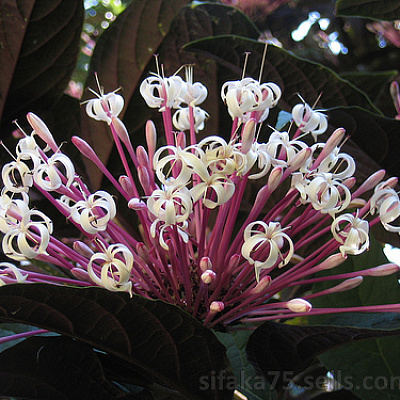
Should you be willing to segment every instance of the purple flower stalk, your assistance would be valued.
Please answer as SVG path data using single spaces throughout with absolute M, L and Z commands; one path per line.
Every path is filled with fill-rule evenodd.
M 399 232 L 400 227 L 395 224 L 400 214 L 400 201 L 394 189 L 397 179 L 383 180 L 386 174 L 382 169 L 357 186 L 353 176 L 356 168 L 353 158 L 340 150 L 346 131 L 338 128 L 324 144 L 317 139 L 327 128 L 326 116 L 303 102 L 293 108 L 293 119 L 287 131 L 274 130 L 266 142 L 259 141 L 260 127 L 281 96 L 281 89 L 274 83 L 264 83 L 248 78 L 223 84 L 221 94 L 233 122 L 227 140 L 219 136 L 209 136 L 197 142 L 196 133 L 204 127 L 208 114 L 199 107 L 207 95 L 207 89 L 199 82 L 193 83 L 193 67 L 186 66 L 185 80 L 177 75 L 167 78 L 157 75 L 145 79 L 140 88 L 146 103 L 162 112 L 166 145 L 157 148 L 157 131 L 152 121 L 146 125 L 147 148 L 134 148 L 124 124 L 118 117 L 124 106 L 123 98 L 115 92 L 104 94 L 101 88 L 98 98 L 88 101 L 86 107 L 89 116 L 109 125 L 126 174 L 115 178 L 83 139 L 75 136 L 72 141 L 82 154 L 96 164 L 113 185 L 132 213 L 137 215 L 139 235 L 133 237 L 115 221 L 118 212 L 114 197 L 103 190 L 93 192 L 75 172 L 74 164 L 61 150 L 43 121 L 31 112 L 27 118 L 34 131 L 20 140 L 16 148 L 15 159 L 2 168 L 3 187 L 0 200 L 0 226 L 3 251 L 9 258 L 21 262 L 36 258 L 65 270 L 65 277 L 31 271 L 10 263 L 1 263 L 0 284 L 42 282 L 60 285 L 99 286 L 111 291 L 122 291 L 176 304 L 210 327 L 220 324 L 262 321 L 314 314 L 345 312 L 400 312 L 400 304 L 325 309 L 312 308 L 312 298 L 352 289 L 362 283 L 363 276 L 382 276 L 398 271 L 400 266 L 389 264 L 352 273 L 318 277 L 316 272 L 337 267 L 350 255 L 355 256 L 369 249 L 369 227 L 381 222 L 388 231 Z M 53 222 L 41 211 L 30 207 L 29 192 L 36 189 L 79 231 L 84 239 L 71 241 L 71 246 L 53 236 Z M 287 298 L 285 288 L 311 284 L 320 281 L 332 281 L 332 288 L 298 298 Z M 240 207 L 251 182 L 259 179 L 260 187 L 243 222 L 238 226 Z M 37 135 L 46 145 L 43 149 L 37 144 Z

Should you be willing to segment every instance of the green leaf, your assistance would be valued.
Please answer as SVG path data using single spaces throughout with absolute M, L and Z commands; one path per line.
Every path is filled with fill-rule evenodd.
M 227 356 L 230 362 L 235 378 L 231 383 L 236 387 L 238 391 L 244 395 L 250 400 L 268 400 L 276 398 L 276 393 L 265 378 L 257 374 L 254 368 L 247 359 L 246 348 L 248 339 L 252 332 L 250 331 L 237 331 L 229 333 L 214 332 L 220 341 L 225 347 L 227 351 Z
M 0 358 L 0 395 L 5 396 L 34 399 L 56 399 L 60 400 L 79 399 L 85 399 L 89 400 L 121 398 L 125 393 L 113 386 L 105 379 L 102 366 L 93 350 L 88 346 L 71 339 L 63 337 L 32 337 L 1 353 Z
M 0 3 L 0 40 L 2 44 L 0 52 L 1 65 L 0 70 L 0 108 L 2 132 L 10 132 L 12 120 L 22 116 L 29 110 L 40 114 L 50 108 L 62 94 L 69 80 L 76 63 L 79 51 L 79 44 L 84 12 L 82 0 L 28 1 L 7 0 Z
M 230 399 L 233 392 L 225 387 L 212 387 L 212 385 L 201 385 L 213 371 L 227 370 L 228 366 L 224 348 L 218 341 L 212 332 L 179 308 L 160 301 L 147 300 L 138 296 L 129 297 L 128 293 L 117 293 L 98 288 L 80 289 L 42 284 L 25 284 L 0 287 L 0 320 L 6 322 L 19 322 L 34 325 L 66 336 L 73 337 L 100 350 L 116 357 L 153 377 L 161 384 L 184 398 L 193 399 Z
M 331 70 L 319 64 L 310 62 L 300 58 L 283 49 L 269 45 L 267 52 L 267 56 L 262 76 L 263 82 L 273 82 L 279 85 L 283 93 L 280 103 L 281 108 L 285 109 L 298 103 L 298 93 L 312 105 L 322 92 L 320 104 L 322 108 L 355 105 L 377 113 L 380 112 L 363 92 L 347 81 L 342 79 Z M 195 41 L 190 43 L 183 48 L 188 51 L 194 51 L 214 59 L 222 65 L 232 70 L 235 74 L 237 79 L 241 76 L 242 56 L 245 52 L 251 52 L 245 73 L 249 76 L 258 77 L 265 44 L 249 39 L 228 35 L 215 38 L 208 38 Z
M 319 358 L 327 368 L 333 371 L 333 375 L 348 389 L 364 400 L 383 399 L 399 399 L 400 379 L 398 372 L 400 367 L 399 358 L 393 355 L 400 353 L 400 343 L 398 339 L 390 338 L 376 338 L 359 343 L 344 346 L 319 356 Z M 313 305 L 317 307 L 345 307 L 350 304 L 355 306 L 364 305 L 400 303 L 400 297 L 398 277 L 392 275 L 385 277 L 366 277 L 361 285 L 353 290 L 321 297 L 313 300 Z M 322 317 L 314 317 L 310 319 L 313 323 L 318 323 L 340 325 L 348 327 L 366 327 L 376 329 L 400 329 L 400 314 L 341 314 Z M 355 257 L 351 257 L 342 265 L 327 273 L 343 273 L 355 271 L 379 265 L 387 262 L 382 249 L 382 245 L 375 240 L 372 240 L 369 251 Z M 314 285 L 313 291 L 318 291 L 333 285 L 327 282 Z M 387 385 L 383 387 L 386 381 Z
M 258 371 L 262 372 L 270 381 L 272 386 L 276 387 L 287 386 L 297 373 L 308 367 L 316 356 L 334 347 L 332 354 L 337 352 L 343 344 L 356 342 L 370 338 L 378 338 L 388 336 L 400 336 L 400 328 L 393 330 L 385 330 L 363 329 L 351 327 L 331 326 L 298 326 L 272 322 L 266 322 L 256 329 L 249 339 L 247 349 L 249 359 Z M 348 360 L 353 358 L 348 354 Z
M 400 3 L 396 0 L 384 0 L 386 1 L 378 0 L 337 0 L 336 5 L 336 14 L 339 16 L 345 16 L 360 17 L 379 20 L 396 20 L 400 18 Z

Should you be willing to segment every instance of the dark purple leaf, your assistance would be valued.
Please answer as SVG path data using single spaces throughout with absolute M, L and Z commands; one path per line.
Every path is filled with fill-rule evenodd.
M 1 124 L 4 133 L 11 130 L 11 121 L 31 111 L 41 114 L 53 105 L 62 94 L 74 69 L 79 51 L 80 34 L 83 21 L 83 0 L 28 1 L 12 1 L 8 0 L 0 3 L 0 42 L 8 45 L 1 47 L 2 68 L 0 82 L 0 113 L 2 110 Z
M 130 298 L 128 294 L 111 292 L 99 288 L 79 289 L 42 284 L 26 285 L 11 285 L 0 288 L 0 320 L 6 322 L 22 322 L 50 330 L 67 336 L 76 338 L 100 350 L 117 357 L 146 372 L 165 385 L 190 399 L 231 399 L 232 393 L 228 390 L 209 387 L 200 388 L 200 378 L 210 375 L 211 371 L 218 371 L 227 368 L 225 350 L 211 331 L 180 309 L 164 302 L 148 300 L 137 296 Z
M 5 351 L 0 354 L 0 395 L 13 397 L 35 399 L 64 400 L 83 399 L 87 400 L 114 399 L 123 397 L 124 393 L 109 383 L 104 376 L 101 364 L 97 358 L 95 352 L 88 346 L 68 338 L 62 337 L 33 337 Z

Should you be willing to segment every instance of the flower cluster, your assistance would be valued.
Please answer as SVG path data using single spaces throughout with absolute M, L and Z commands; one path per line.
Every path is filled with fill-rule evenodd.
M 141 238 L 129 234 L 116 222 L 117 208 L 114 196 L 103 190 L 92 192 L 75 171 L 72 161 L 61 151 L 44 122 L 34 114 L 27 114 L 33 132 L 19 140 L 14 160 L 2 167 L 3 188 L 0 199 L 0 226 L 3 251 L 9 258 L 19 261 L 37 259 L 62 268 L 66 276 L 25 271 L 10 263 L 1 263 L 0 284 L 38 282 L 83 286 L 100 286 L 112 291 L 122 291 L 179 305 L 207 325 L 289 318 L 300 315 L 352 311 L 399 311 L 399 305 L 320 309 L 312 307 L 310 300 L 316 297 L 353 288 L 360 284 L 364 276 L 383 276 L 400 270 L 396 264 L 389 264 L 352 273 L 315 277 L 316 272 L 334 268 L 346 260 L 348 255 L 357 255 L 369 249 L 369 227 L 380 222 L 388 231 L 399 232 L 400 202 L 394 188 L 398 179 L 385 180 L 385 171 L 379 171 L 356 186 L 354 159 L 341 150 L 346 131 L 337 128 L 324 143 L 317 140 L 328 128 L 327 117 L 303 101 L 292 109 L 292 119 L 287 131 L 273 130 L 266 141 L 259 141 L 261 126 L 280 99 L 281 89 L 274 83 L 261 83 L 251 78 L 224 83 L 220 94 L 232 119 L 232 128 L 222 136 L 209 136 L 197 142 L 197 132 L 203 128 L 208 113 L 200 108 L 207 95 L 207 89 L 199 82 L 193 83 L 193 68 L 187 65 L 185 80 L 177 75 L 167 78 L 157 74 L 145 79 L 139 90 L 149 107 L 158 108 L 163 117 L 166 144 L 158 148 L 156 127 L 150 120 L 146 126 L 147 149 L 141 146 L 134 148 L 124 124 L 118 117 L 124 106 L 123 97 L 113 92 L 105 95 L 101 89 L 97 99 L 87 102 L 86 109 L 89 116 L 109 125 L 126 174 L 115 178 L 83 139 L 75 137 L 71 140 L 84 156 L 94 162 L 115 188 L 131 213 L 136 214 Z M 30 207 L 30 190 L 38 191 L 72 224 L 81 232 L 82 239 L 70 246 L 53 235 L 52 221 L 43 212 Z M 292 298 L 283 289 L 330 279 L 333 283 L 331 289 Z M 244 219 L 241 205 L 248 187 L 260 187 Z M 40 147 L 38 138 L 46 144 Z

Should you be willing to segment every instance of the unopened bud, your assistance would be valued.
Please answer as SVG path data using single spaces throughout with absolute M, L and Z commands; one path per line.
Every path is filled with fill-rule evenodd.
M 127 147 L 131 147 L 131 142 L 129 136 L 129 134 L 123 122 L 117 117 L 113 117 L 112 120 L 112 125 L 114 128 L 119 138 Z
M 90 258 L 91 258 L 94 253 L 94 252 L 88 245 L 81 241 L 75 241 L 73 244 L 73 248 L 76 252 L 85 257 L 89 259 Z
M 341 183 L 345 186 L 350 190 L 352 189 L 356 182 L 356 178 L 355 177 L 351 177 L 346 179 Z
M 142 146 L 138 146 L 136 150 L 136 153 L 139 164 L 143 166 L 147 167 L 150 165 L 149 162 L 149 158 L 147 153 L 144 147 Z
M 86 141 L 81 138 L 77 136 L 73 136 L 71 139 L 72 142 L 77 148 L 80 152 L 82 154 L 89 159 L 96 163 L 100 161 L 98 157 L 93 149 Z
M 151 188 L 150 178 L 148 172 L 146 168 L 142 166 L 139 166 L 137 169 L 138 177 L 141 184 L 143 188 L 146 193 L 150 193 L 152 191 Z
M 343 139 L 345 135 L 346 131 L 342 128 L 337 128 L 328 139 L 325 144 L 320 154 L 317 158 L 312 167 L 312 169 L 313 169 L 317 168 L 324 159 L 333 152 L 336 147 L 339 146 L 340 143 Z
M 128 193 L 130 194 L 134 193 L 134 189 L 130 179 L 125 175 L 121 175 L 118 180 L 118 181 L 123 189 Z
M 156 149 L 157 141 L 157 134 L 155 125 L 152 120 L 148 120 L 146 124 L 145 131 L 147 146 L 149 158 L 151 163 L 152 163 L 153 157 Z M 153 165 L 151 165 L 152 170 L 153 169 Z
M 300 169 L 306 162 L 311 156 L 312 152 L 312 148 L 306 147 L 308 148 L 303 149 L 292 158 L 289 163 L 288 169 L 291 173 Z
M 176 136 L 176 147 L 181 147 L 179 148 L 184 149 L 186 146 L 186 136 L 184 132 L 179 132 Z
M 254 118 L 250 118 L 246 123 L 243 130 L 241 142 L 241 151 L 243 154 L 247 154 L 251 148 L 252 145 L 254 141 L 256 129 L 256 122 Z
M 371 276 L 383 276 L 390 275 L 400 270 L 400 266 L 394 263 L 386 263 L 388 264 L 381 265 L 377 267 L 367 270 L 366 275 Z
M 31 112 L 27 114 L 27 119 L 29 123 L 36 133 L 54 152 L 58 152 L 58 147 L 51 133 L 46 125 L 38 116 Z
M 354 196 L 358 196 L 372 189 L 377 185 L 384 179 L 386 172 L 386 171 L 382 169 L 376 172 L 367 178 L 354 193 Z
M 227 269 L 226 273 L 231 274 L 238 268 L 240 262 L 241 256 L 237 254 L 235 254 L 231 256 L 228 263 Z
M 200 261 L 199 266 L 201 271 L 204 272 L 207 270 L 212 270 L 212 263 L 209 257 L 202 257 L 202 259 Z
M 262 292 L 270 286 L 272 279 L 269 275 L 266 275 L 261 278 L 257 284 L 250 292 L 251 295 L 258 294 Z
M 92 282 L 92 281 L 87 271 L 81 268 L 72 268 L 70 271 L 76 278 L 82 281 L 87 282 Z
M 355 198 L 353 199 L 352 199 L 347 208 L 347 209 L 352 208 L 361 208 L 366 205 L 367 201 L 361 198 Z
M 328 270 L 336 267 L 343 263 L 347 258 L 347 254 L 345 254 L 338 253 L 330 256 L 328 258 L 318 265 L 316 267 L 312 268 L 312 272 L 314 273 L 323 270 Z
M 138 242 L 136 246 L 136 250 L 138 254 L 143 260 L 146 264 L 150 265 L 151 263 L 150 256 L 147 248 L 145 244 L 141 242 Z
M 205 284 L 209 284 L 213 282 L 214 281 L 216 277 L 216 273 L 214 271 L 210 270 L 205 270 L 201 276 L 201 279 Z
M 270 173 L 268 180 L 268 184 L 267 186 L 269 191 L 272 192 L 277 188 L 282 178 L 283 174 L 283 168 L 280 166 L 275 166 Z
M 312 307 L 312 305 L 307 301 L 298 297 L 287 302 L 286 305 L 288 309 L 296 313 L 303 313 L 311 311 Z
M 133 198 L 129 200 L 128 205 L 129 208 L 134 210 L 136 211 L 143 210 L 147 208 L 147 206 L 143 201 L 138 198 Z
M 332 293 L 336 293 L 353 289 L 359 286 L 363 281 L 363 277 L 362 276 L 358 276 L 356 277 L 347 279 L 338 285 L 334 287 L 327 290 L 327 292 Z
M 220 312 L 224 310 L 224 303 L 219 301 L 213 301 L 210 305 L 210 313 L 214 314 Z

